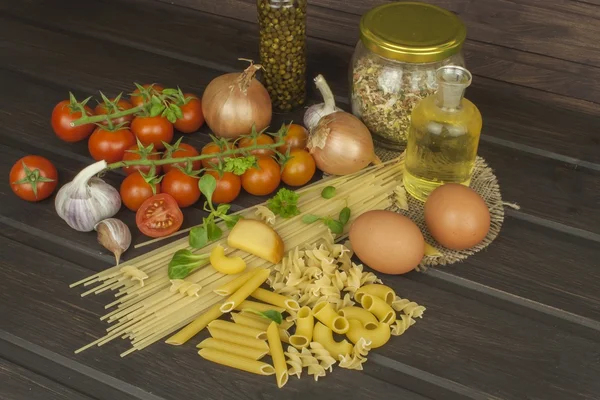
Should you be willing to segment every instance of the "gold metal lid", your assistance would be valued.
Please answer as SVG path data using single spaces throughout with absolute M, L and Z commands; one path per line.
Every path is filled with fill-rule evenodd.
M 423 63 L 441 61 L 459 52 L 466 38 L 466 28 L 464 24 L 455 14 L 436 6 L 418 2 L 394 2 L 375 7 L 362 16 L 360 23 L 360 34 L 361 40 L 365 47 L 377 54 L 387 58 L 410 63 Z

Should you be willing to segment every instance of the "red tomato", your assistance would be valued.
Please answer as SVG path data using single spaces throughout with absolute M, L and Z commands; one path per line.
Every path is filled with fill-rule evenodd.
M 129 209 L 136 212 L 144 202 L 156 194 L 161 193 L 161 186 L 158 184 L 149 183 L 147 179 L 139 172 L 136 172 L 126 177 L 123 181 L 120 187 L 120 193 L 123 204 Z
M 123 161 L 144 160 L 160 160 L 161 154 L 157 152 L 149 151 L 145 148 L 140 149 L 137 145 L 133 145 L 126 150 L 123 157 Z M 123 171 L 128 175 L 140 170 L 143 174 L 148 174 L 152 166 L 131 166 L 129 167 L 123 167 Z M 155 172 L 158 176 L 162 170 L 162 166 L 155 166 Z
M 183 143 L 179 143 L 176 149 L 172 152 L 168 151 L 164 153 L 163 158 L 169 158 L 167 157 L 175 158 L 192 157 L 199 156 L 198 151 L 192 146 L 188 144 Z M 166 173 L 174 169 L 178 166 L 185 169 L 187 163 L 180 162 L 182 163 L 168 164 L 164 164 L 163 168 Z M 195 171 L 200 169 L 202 164 L 200 159 L 192 162 L 192 169 Z
M 303 149 L 295 149 L 290 152 L 290 158 L 284 167 L 281 176 L 282 181 L 288 185 L 293 186 L 301 186 L 309 182 L 314 175 L 316 170 L 316 165 L 313 156 L 307 151 Z
M 280 167 L 278 163 L 270 157 L 260 157 L 258 160 L 258 168 L 250 168 L 242 175 L 241 180 L 242 186 L 248 193 L 259 196 L 267 195 L 276 190 L 280 182 Z
M 231 143 L 226 142 L 226 144 L 221 146 L 216 143 L 212 142 L 207 144 L 203 147 L 201 151 L 201 155 L 220 153 L 227 150 L 234 149 L 235 145 Z M 201 160 L 203 168 L 210 168 L 214 165 L 218 165 L 218 157 L 210 158 Z M 236 155 L 231 155 L 227 157 L 236 157 Z
M 274 141 L 272 137 L 266 134 L 259 134 L 256 138 L 244 137 L 238 142 L 238 148 L 244 148 L 256 145 L 265 145 L 274 144 Z M 257 149 L 250 151 L 250 153 L 257 156 L 270 156 L 274 155 L 274 150 L 268 149 Z
M 98 127 L 90 137 L 88 143 L 88 148 L 91 156 L 97 161 L 104 160 L 108 163 L 112 163 L 120 161 L 124 158 L 125 151 L 136 143 L 134 135 L 127 129 L 121 129 L 114 132 Z
M 100 103 L 95 107 L 94 111 L 95 115 L 100 115 L 113 114 L 122 111 L 131 109 L 133 107 L 131 103 L 123 99 L 121 99 L 117 102 L 116 107 L 111 107 L 110 106 L 108 110 L 105 103 Z M 133 113 L 128 115 L 112 119 L 112 124 L 119 125 L 128 122 L 130 124 L 134 117 Z M 106 121 L 100 121 L 100 124 L 104 125 L 108 125 Z M 113 101 L 116 99 L 111 99 L 109 100 Z
M 143 93 L 140 93 L 140 90 L 136 88 L 130 97 L 131 104 L 136 108 L 144 103 L 144 99 L 148 101 L 150 100 L 149 95 L 161 93 L 165 88 L 159 84 L 154 83 L 152 84 L 145 84 L 141 86 L 148 90 Z
M 278 151 L 284 154 L 287 152 L 288 148 L 292 150 L 297 149 L 305 149 L 307 145 L 308 139 L 308 132 L 303 126 L 295 124 L 290 124 L 287 132 L 283 139 L 284 139 L 285 144 L 277 148 Z
M 180 207 L 184 208 L 192 205 L 198 201 L 201 195 L 201 194 L 198 184 L 199 178 L 194 176 L 190 176 L 178 169 L 171 169 L 163 178 L 161 182 L 161 188 L 163 192 L 172 196 Z
M 156 150 L 160 150 L 164 149 L 164 145 L 162 142 L 170 143 L 173 138 L 173 125 L 165 118 L 160 116 L 154 117 L 147 117 L 139 116 L 134 118 L 131 124 L 131 130 L 144 146 L 148 146 L 149 144 L 153 144 Z
M 205 173 L 211 175 L 217 180 L 217 185 L 212 197 L 212 202 L 216 204 L 225 203 L 230 203 L 236 199 L 240 193 L 241 189 L 241 178 L 238 176 L 230 172 L 224 172 L 220 177 L 218 171 L 210 170 Z
M 57 104 L 53 110 L 51 120 L 51 124 L 54 131 L 59 138 L 67 142 L 76 142 L 87 138 L 94 129 L 95 125 L 91 124 L 82 125 L 75 127 L 71 127 L 70 123 L 82 117 L 82 112 L 72 108 L 70 100 L 63 100 Z M 86 112 L 90 116 L 94 114 L 89 106 L 83 106 Z
M 19 198 L 32 202 L 40 201 L 49 197 L 55 189 L 57 185 L 57 171 L 53 164 L 47 159 L 41 156 L 29 155 L 18 160 L 11 169 L 9 177 L 9 182 L 12 190 Z
M 191 98 L 189 101 L 180 107 L 184 117 L 177 120 L 174 125 L 175 129 L 183 133 L 191 133 L 196 131 L 204 124 L 204 116 L 203 116 L 201 100 L 192 94 L 184 94 L 185 99 Z
M 166 193 L 154 195 L 145 201 L 136 213 L 136 223 L 139 230 L 145 235 L 155 238 L 169 235 L 179 230 L 183 222 L 183 215 L 174 198 Z

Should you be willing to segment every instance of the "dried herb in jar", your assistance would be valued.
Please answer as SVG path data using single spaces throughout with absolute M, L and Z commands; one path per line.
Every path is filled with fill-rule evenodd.
M 306 93 L 306 12 L 307 0 L 257 0 L 258 18 L 260 30 L 260 56 L 264 71 L 265 85 L 270 95 L 274 110 L 279 111 L 289 111 L 304 104 Z

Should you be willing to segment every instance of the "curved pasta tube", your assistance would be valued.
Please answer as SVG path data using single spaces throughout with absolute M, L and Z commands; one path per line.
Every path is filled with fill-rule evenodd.
M 274 322 L 272 322 L 267 329 L 267 338 L 271 356 L 273 361 L 273 365 L 275 370 L 277 384 L 279 388 L 283 387 L 288 381 L 288 373 L 286 361 L 282 345 L 280 338 L 278 325 Z
M 240 256 L 234 257 L 229 257 L 225 255 L 225 249 L 220 245 L 216 245 L 212 250 L 210 254 L 210 262 L 212 266 L 215 270 L 219 272 L 227 275 L 231 275 L 240 273 L 246 269 L 246 263 Z
M 212 348 L 203 348 L 197 353 L 203 358 L 216 363 L 259 375 L 271 375 L 275 374 L 275 369 L 269 364 L 229 353 Z
M 259 269 L 234 293 L 222 304 L 220 310 L 224 313 L 232 311 L 238 305 L 248 297 L 266 281 L 269 275 L 269 269 Z
M 331 305 L 331 304 L 325 301 L 326 302 L 321 302 L 314 306 L 312 312 L 315 318 L 321 322 L 334 332 L 339 334 L 343 334 L 347 332 L 349 328 L 348 320 L 344 317 L 337 314 Z
M 346 339 L 340 342 L 336 342 L 333 337 L 333 331 L 320 322 L 318 322 L 315 326 L 313 332 L 313 341 L 322 344 L 325 349 L 338 361 L 341 357 L 352 352 L 353 346 Z M 359 324 L 361 322 L 355 321 Z
M 305 306 L 300 309 L 297 315 L 296 326 L 295 334 L 290 337 L 290 344 L 297 348 L 303 348 L 308 346 L 312 339 L 314 326 L 314 319 L 312 311 L 309 307 Z
M 263 358 L 268 352 L 267 350 L 261 350 L 228 342 L 213 338 L 208 338 L 203 341 L 196 346 L 201 349 L 210 348 L 241 356 L 245 358 L 249 358 L 255 360 L 259 360 Z
M 383 300 L 381 298 L 373 296 L 369 294 L 364 293 L 361 299 L 361 305 L 367 310 L 377 317 L 380 322 L 388 325 L 393 323 L 396 319 L 396 314 L 393 308 Z
M 381 284 L 369 284 L 359 288 L 354 295 L 355 300 L 360 303 L 363 295 L 368 294 L 379 298 L 385 301 L 389 305 L 391 306 L 395 299 L 396 295 L 393 289 L 388 286 Z
M 227 321 L 219 320 L 215 320 L 208 324 L 209 331 L 212 327 L 233 333 L 257 339 L 264 340 L 266 339 L 266 330 L 247 326 Z
M 375 327 L 378 322 L 377 318 L 370 312 L 363 308 L 351 306 L 352 307 L 346 307 L 339 310 L 338 314 L 344 317 L 348 320 L 354 319 L 359 321 L 366 327 Z
M 389 325 L 384 323 L 380 323 L 373 329 L 367 329 L 357 320 L 349 320 L 350 328 L 346 334 L 349 340 L 355 344 L 359 342 L 361 338 L 371 342 L 371 349 L 383 346 L 390 338 L 391 334 Z
M 296 311 L 300 309 L 299 303 L 295 300 L 271 291 L 260 288 L 257 289 L 251 293 L 251 297 L 264 302 L 270 304 L 287 309 L 292 311 Z

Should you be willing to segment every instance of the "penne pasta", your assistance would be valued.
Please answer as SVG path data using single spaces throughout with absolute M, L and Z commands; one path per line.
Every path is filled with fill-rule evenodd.
M 355 344 L 362 338 L 371 342 L 371 347 L 372 349 L 380 347 L 387 343 L 391 335 L 390 325 L 383 323 L 379 323 L 375 329 L 368 329 L 361 324 L 358 320 L 349 320 L 350 328 L 346 334 L 347 338 Z
M 324 301 L 317 304 L 313 307 L 312 312 L 313 316 L 334 332 L 339 334 L 343 334 L 347 332 L 349 328 L 348 320 L 344 317 L 337 314 L 330 303 L 326 301 Z
M 351 306 L 339 310 L 338 314 L 344 317 L 348 320 L 354 319 L 360 321 L 365 327 L 369 327 L 374 328 L 378 324 L 378 320 L 372 313 L 368 311 L 363 308 Z
M 361 299 L 361 306 L 370 312 L 377 317 L 378 321 L 385 324 L 391 324 L 395 322 L 396 318 L 396 313 L 392 307 L 380 298 L 364 293 Z
M 295 334 L 290 337 L 289 342 L 290 344 L 299 349 L 307 347 L 312 340 L 314 325 L 314 319 L 312 311 L 309 306 L 303 306 L 299 311 L 297 315 L 296 326 Z
M 172 345 L 182 345 L 206 327 L 208 324 L 217 319 L 223 314 L 220 310 L 221 304 L 216 304 L 209 309 L 209 310 L 202 314 L 174 335 L 170 337 L 166 340 L 166 343 Z
M 241 312 L 243 313 L 231 313 L 232 318 L 235 322 L 237 324 L 254 328 L 259 329 L 265 332 L 269 325 L 271 320 L 265 318 L 255 314 Z M 283 343 L 289 343 L 290 337 L 289 333 L 284 329 L 282 327 L 284 321 L 279 325 L 280 337 Z
M 353 345 L 346 340 L 342 340 L 341 342 L 336 342 L 333 337 L 333 331 L 320 322 L 315 324 L 313 332 L 313 341 L 321 344 L 336 360 L 340 360 L 340 356 L 341 357 L 345 356 L 353 352 Z
M 288 297 L 282 295 L 271 291 L 260 288 L 257 288 L 250 296 L 254 298 L 263 302 L 287 309 L 287 310 L 296 311 L 300 309 L 300 307 L 297 301 Z
M 268 350 L 268 344 L 263 340 L 257 339 L 244 335 L 239 334 L 217 328 L 211 327 L 209 325 L 208 329 L 210 333 L 213 338 L 232 343 L 261 350 Z
M 225 284 L 220 286 L 214 290 L 214 293 L 224 296 L 230 295 L 234 293 L 246 282 L 257 272 L 257 268 L 244 273 L 231 281 Z
M 257 289 L 266 281 L 268 277 L 270 272 L 268 269 L 260 268 L 234 293 L 222 304 L 220 309 L 223 313 L 232 311 L 234 308 L 245 300 Z
M 275 374 L 275 369 L 269 364 L 229 353 L 212 348 L 203 348 L 197 353 L 203 358 L 216 363 L 259 375 L 271 375 Z
M 259 360 L 263 358 L 269 352 L 266 350 L 261 350 L 213 338 L 208 338 L 199 343 L 197 347 L 201 349 L 209 348 L 229 353 L 243 357 L 255 360 Z
M 276 323 L 272 321 L 267 330 L 267 335 L 270 352 L 273 361 L 273 365 L 275 372 L 277 384 L 279 388 L 283 387 L 288 381 L 288 374 L 286 361 L 279 335 L 279 329 Z
M 285 308 L 275 306 L 268 304 L 257 302 L 250 300 L 244 300 L 237 306 L 234 309 L 238 311 L 251 310 L 262 312 L 265 312 L 270 310 L 274 310 L 283 313 L 285 310 Z
M 262 340 L 266 340 L 266 330 L 264 329 L 255 328 L 231 322 L 227 321 L 219 320 L 215 320 L 208 324 L 208 328 L 215 328 L 241 335 L 246 336 L 253 338 Z
M 356 301 L 360 303 L 362 298 L 363 294 L 368 294 L 379 298 L 385 301 L 389 305 L 391 306 L 396 297 L 394 290 L 388 286 L 381 284 L 369 284 L 361 287 L 355 292 L 354 297 Z

